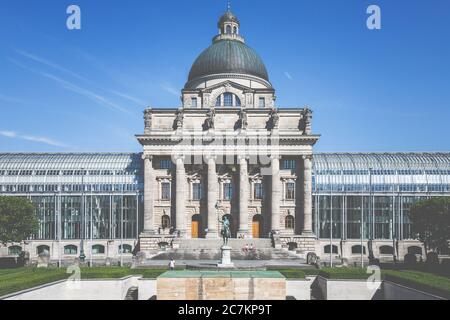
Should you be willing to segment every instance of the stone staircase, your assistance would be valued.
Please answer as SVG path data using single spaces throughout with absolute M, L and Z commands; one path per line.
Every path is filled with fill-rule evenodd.
M 223 243 L 221 239 L 176 239 L 174 242 L 174 249 L 169 249 L 152 257 L 151 260 L 168 260 L 172 258 L 176 260 L 220 260 L 221 256 L 221 252 L 220 248 Z M 270 239 L 230 239 L 228 245 L 232 247 L 231 256 L 232 260 L 302 260 L 298 256 L 286 250 L 273 248 L 272 243 Z M 247 251 L 243 250 L 246 244 L 253 245 L 254 251 Z
M 222 239 L 174 239 L 174 245 L 178 244 L 178 249 L 219 249 L 223 244 Z M 228 245 L 234 249 L 241 249 L 247 244 L 249 245 L 253 244 L 253 247 L 257 249 L 264 249 L 271 248 L 272 244 L 270 239 L 229 239 Z

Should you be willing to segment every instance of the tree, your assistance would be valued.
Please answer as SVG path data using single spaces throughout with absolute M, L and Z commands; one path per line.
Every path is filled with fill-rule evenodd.
M 447 250 L 450 237 L 450 197 L 435 197 L 415 203 L 411 208 L 410 213 L 412 224 L 412 231 L 417 234 L 420 241 L 424 242 L 425 251 L 431 250 L 435 252 L 440 253 Z
M 14 197 L 0 196 L 0 243 L 5 245 L 9 242 L 21 242 L 37 232 L 38 228 L 38 221 L 35 215 L 35 207 L 33 203 L 26 198 Z

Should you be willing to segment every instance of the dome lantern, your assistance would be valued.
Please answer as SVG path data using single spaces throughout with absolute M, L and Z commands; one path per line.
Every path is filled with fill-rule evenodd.
M 218 22 L 219 35 L 214 38 L 213 43 L 225 39 L 231 39 L 240 41 L 244 43 L 244 40 L 239 34 L 240 23 L 237 17 L 232 12 L 230 3 L 228 3 L 227 11 L 221 16 Z

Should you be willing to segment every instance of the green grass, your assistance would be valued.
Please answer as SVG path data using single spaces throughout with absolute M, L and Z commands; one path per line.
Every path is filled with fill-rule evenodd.
M 316 275 L 321 271 L 317 269 L 291 269 L 287 268 L 285 269 L 273 269 L 273 271 L 278 271 L 288 279 L 305 279 L 306 276 L 314 276 Z
M 445 298 L 450 299 L 450 278 L 429 273 L 425 272 L 408 270 L 383 270 L 382 275 L 383 279 L 389 281 L 419 290 L 432 293 L 436 295 L 441 296 Z
M 319 275 L 327 279 L 352 280 L 365 280 L 371 275 L 370 273 L 366 273 L 366 269 L 356 268 L 347 268 L 341 267 L 343 268 L 324 268 L 320 270 Z
M 0 269 L 0 296 L 35 287 L 67 278 L 71 275 L 66 273 L 66 268 L 57 269 L 57 268 L 42 269 L 32 268 L 19 268 L 17 269 Z M 394 270 L 382 270 L 382 275 L 383 279 L 402 285 L 438 295 L 450 299 L 450 278 L 436 275 L 426 272 L 406 270 L 402 271 Z M 358 279 L 366 279 L 372 274 L 366 273 L 366 269 L 354 268 L 325 268 L 320 270 L 316 269 L 300 269 L 278 268 L 271 271 L 278 271 L 288 279 L 305 279 L 305 277 L 318 274 L 327 279 L 339 279 L 343 280 Z M 168 270 L 166 269 L 135 269 L 116 267 L 97 267 L 93 268 L 81 268 L 81 279 L 117 279 L 132 275 L 141 275 L 147 279 L 154 279 Z
M 0 296 L 12 293 L 42 285 L 67 278 L 69 275 L 65 273 L 65 269 L 40 269 L 30 268 L 26 269 L 22 268 L 15 270 L 18 272 L 10 272 L 2 270 L 0 273 Z
M 67 278 L 71 275 L 66 273 L 66 268 L 57 269 L 57 268 L 42 269 L 34 268 L 19 268 L 17 269 L 4 269 L 0 270 L 0 296 L 1 296 L 35 287 Z M 166 269 L 135 269 L 115 267 L 105 268 L 107 267 L 100 267 L 96 268 L 81 268 L 81 279 L 117 279 L 132 275 L 142 275 L 144 278 L 149 279 L 155 278 L 168 270 Z

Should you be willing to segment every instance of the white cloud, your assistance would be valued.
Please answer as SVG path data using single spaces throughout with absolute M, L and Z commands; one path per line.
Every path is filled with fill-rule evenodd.
M 67 148 L 68 146 L 62 143 L 47 137 L 41 136 L 37 136 L 25 134 L 23 135 L 13 131 L 0 131 L 0 136 L 3 136 L 8 138 L 19 139 L 29 141 L 36 142 L 58 147 Z
M 14 138 L 18 135 L 15 132 L 11 131 L 0 131 L 0 135 L 11 138 Z
M 99 104 L 107 107 L 113 109 L 126 113 L 130 113 L 129 111 L 108 100 L 108 99 L 94 92 L 87 89 L 82 88 L 70 82 L 55 76 L 44 72 L 39 74 L 50 79 L 60 84 L 64 88 L 71 91 L 88 98 Z
M 7 102 L 17 103 L 22 104 L 27 103 L 26 101 L 12 97 L 4 95 L 0 93 L 0 100 Z
M 78 79 L 86 82 L 91 83 L 90 81 L 76 73 L 70 70 L 50 61 L 30 53 L 26 52 L 22 50 L 16 49 L 16 52 L 21 55 L 36 62 L 49 66 L 59 71 L 63 72 L 72 76 Z
M 110 90 L 110 92 L 120 97 L 128 100 L 140 105 L 146 105 L 146 102 L 138 98 L 131 96 L 130 95 L 119 92 L 112 90 Z
M 180 96 L 180 91 L 176 89 L 170 84 L 169 84 L 165 83 L 167 84 L 163 84 L 162 83 L 161 88 L 169 93 L 170 93 L 178 97 Z
M 293 80 L 293 77 L 292 76 L 289 72 L 285 71 L 284 74 L 289 80 Z
M 15 60 L 10 58 L 9 60 L 20 67 L 31 72 L 35 73 L 52 80 L 60 84 L 64 88 L 68 90 L 76 93 L 90 99 L 100 105 L 126 113 L 130 114 L 130 111 L 116 104 L 105 97 L 92 91 L 79 86 L 69 81 L 63 79 L 54 75 L 31 68 L 24 65 L 20 63 Z M 43 59 L 31 54 L 19 50 L 15 50 L 20 54 L 28 58 L 69 74 L 75 77 L 88 83 L 90 82 L 77 74 L 67 69 L 57 65 L 47 60 Z

